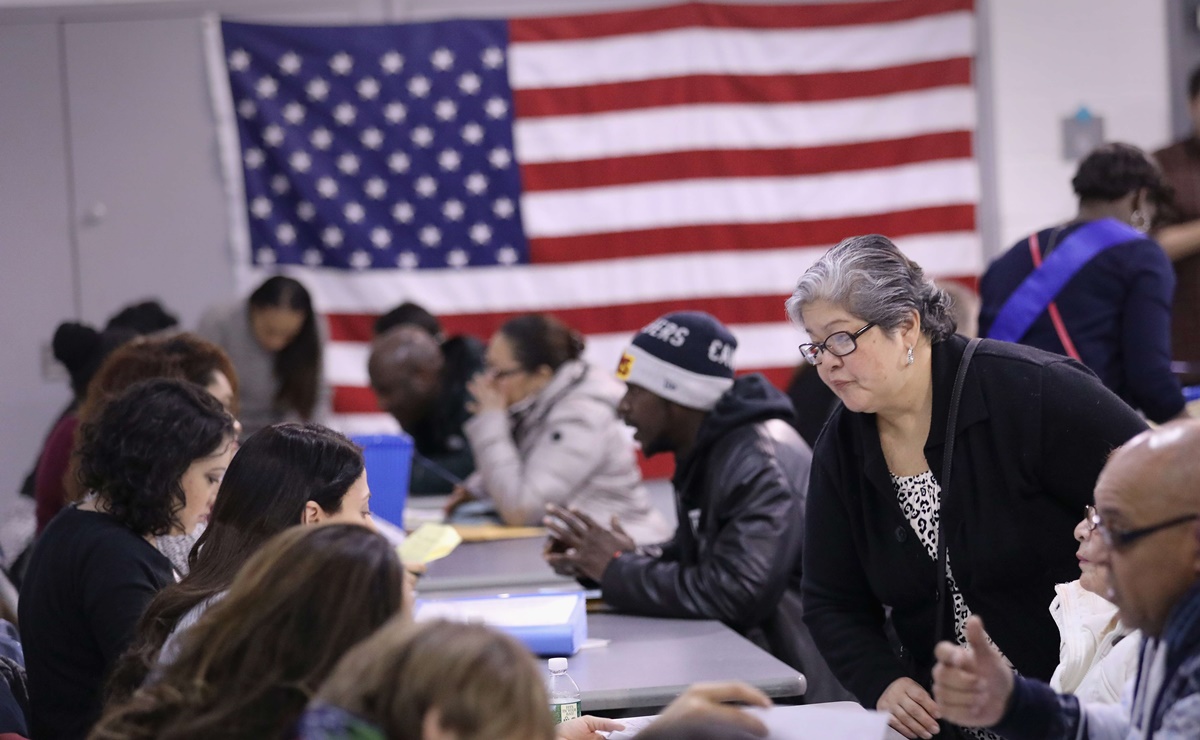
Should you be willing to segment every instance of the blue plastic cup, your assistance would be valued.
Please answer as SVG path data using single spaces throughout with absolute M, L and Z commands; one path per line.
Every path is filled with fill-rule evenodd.
M 404 511 L 409 485 L 414 446 L 412 438 L 405 434 L 393 435 L 368 435 L 352 437 L 352 441 L 362 447 L 368 483 L 371 493 L 371 509 L 374 516 L 380 517 L 402 529 L 404 522 Z

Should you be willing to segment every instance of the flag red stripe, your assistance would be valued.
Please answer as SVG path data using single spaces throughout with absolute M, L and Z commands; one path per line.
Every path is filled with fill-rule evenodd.
M 516 18 L 509 22 L 510 43 L 516 43 L 598 38 L 633 33 L 645 33 L 690 27 L 779 29 L 786 28 L 816 28 L 886 23 L 973 9 L 973 0 L 890 0 L 881 2 L 859 2 L 789 5 L 723 5 L 708 3 L 690 3 L 649 9 L 554 17 Z
M 558 318 L 584 335 L 602 333 L 633 333 L 665 313 L 684 310 L 703 310 L 718 316 L 727 324 L 769 323 L 785 321 L 783 303 L 788 296 L 782 295 L 685 299 L 550 311 Z M 438 317 L 447 335 L 466 334 L 479 337 L 490 337 L 505 321 L 528 312 L 497 312 L 480 314 L 462 314 Z M 327 318 L 331 341 L 358 342 L 370 341 L 375 316 L 366 314 L 329 314 Z
M 809 148 L 688 151 L 579 161 L 521 165 L 522 188 L 527 192 L 611 186 L 635 183 L 705 178 L 798 176 L 883 168 L 929 161 L 972 157 L 972 134 L 968 131 L 956 131 L 887 140 Z
M 685 226 L 628 232 L 620 232 L 551 238 L 545 237 L 530 240 L 531 261 L 538 264 L 590 261 L 601 255 L 610 259 L 666 254 L 761 250 L 835 244 L 850 234 L 881 233 L 894 237 L 917 234 L 975 230 L 975 204 L 963 204 L 843 218 L 779 223 L 725 224 Z
M 870 70 L 832 73 L 787 75 L 728 75 L 710 74 L 558 88 L 513 90 L 514 108 L 518 118 L 577 115 L 678 105 L 817 102 L 883 95 L 971 83 L 971 60 L 966 57 Z

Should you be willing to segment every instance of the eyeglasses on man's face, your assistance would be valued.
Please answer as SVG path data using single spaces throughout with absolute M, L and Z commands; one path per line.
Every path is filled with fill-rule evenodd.
M 1145 527 L 1129 530 L 1124 530 L 1107 526 L 1099 512 L 1090 505 L 1087 509 L 1089 525 L 1089 530 L 1097 530 L 1108 547 L 1114 550 L 1123 550 L 1137 541 L 1165 529 L 1177 526 L 1184 523 L 1200 519 L 1200 513 L 1185 514 Z
M 827 337 L 824 342 L 816 343 L 807 343 L 799 345 L 799 350 L 806 361 L 811 365 L 820 365 L 820 356 L 823 352 L 827 352 L 837 357 L 843 357 L 854 352 L 857 347 L 857 339 L 864 333 L 877 324 L 871 321 L 853 333 L 846 331 L 835 332 Z

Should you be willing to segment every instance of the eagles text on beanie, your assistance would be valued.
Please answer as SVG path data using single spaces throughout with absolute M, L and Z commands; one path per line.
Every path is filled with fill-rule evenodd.
M 620 379 L 644 388 L 666 399 L 687 407 L 706 411 L 712 409 L 720 398 L 733 384 L 733 356 L 737 341 L 726 327 L 708 313 L 689 311 L 672 313 L 659 318 L 639 331 L 623 355 L 617 374 Z

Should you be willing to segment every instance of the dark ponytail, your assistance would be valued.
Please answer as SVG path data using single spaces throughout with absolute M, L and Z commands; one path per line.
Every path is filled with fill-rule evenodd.
M 523 370 L 533 372 L 544 365 L 555 371 L 568 361 L 578 359 L 582 354 L 585 344 L 582 335 L 554 317 L 543 314 L 528 314 L 511 319 L 500 327 L 499 333 L 505 336 L 512 345 L 514 357 Z

